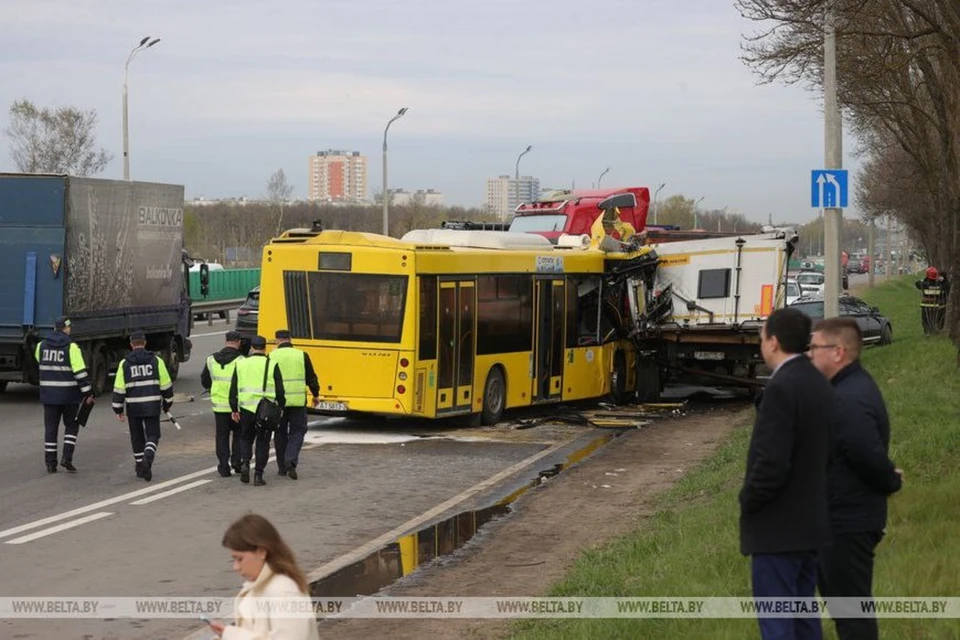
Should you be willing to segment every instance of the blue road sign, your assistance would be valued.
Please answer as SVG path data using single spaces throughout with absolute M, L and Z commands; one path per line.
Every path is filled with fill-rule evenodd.
M 811 175 L 811 208 L 843 208 L 848 206 L 848 170 L 837 169 L 835 170 L 812 170 Z

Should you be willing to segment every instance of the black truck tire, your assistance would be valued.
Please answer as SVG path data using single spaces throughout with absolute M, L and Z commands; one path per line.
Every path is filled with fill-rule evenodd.
M 160 354 L 165 364 L 170 377 L 171 381 L 176 381 L 179 373 L 180 363 L 180 355 L 179 348 L 175 337 L 171 337 L 168 344 Z
M 105 347 L 99 343 L 93 347 L 90 359 L 89 372 L 92 389 L 95 396 L 100 396 L 108 391 L 108 377 L 109 367 L 106 356 Z
M 623 351 L 617 351 L 614 357 L 614 366 L 611 375 L 610 392 L 611 398 L 615 404 L 622 404 L 628 401 L 629 395 L 626 389 L 627 385 L 627 374 L 626 357 Z
M 0 393 L 4 393 L 6 389 L 8 384 L 8 381 L 0 381 Z

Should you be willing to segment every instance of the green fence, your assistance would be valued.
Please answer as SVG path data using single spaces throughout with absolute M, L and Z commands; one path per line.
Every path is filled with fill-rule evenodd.
M 251 268 L 249 269 L 230 269 L 213 271 L 209 271 L 209 294 L 205 299 L 200 293 L 200 272 L 190 272 L 190 285 L 191 300 L 198 302 L 203 301 L 213 301 L 245 298 L 251 289 L 259 285 L 260 281 L 260 268 Z

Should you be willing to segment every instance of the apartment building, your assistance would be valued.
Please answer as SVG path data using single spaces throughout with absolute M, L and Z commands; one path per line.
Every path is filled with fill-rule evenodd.
M 486 206 L 489 211 L 496 214 L 502 220 L 508 220 L 513 214 L 519 204 L 525 202 L 533 202 L 540 195 L 540 180 L 531 176 L 522 176 L 517 180 L 508 175 L 501 175 L 496 178 L 487 179 L 486 198 Z
M 367 158 L 359 152 L 329 149 L 325 151 L 319 151 L 309 158 L 308 199 L 312 201 L 339 202 L 360 202 L 366 200 L 367 188 Z

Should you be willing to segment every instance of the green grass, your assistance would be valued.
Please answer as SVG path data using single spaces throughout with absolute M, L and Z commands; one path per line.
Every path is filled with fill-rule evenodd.
M 960 386 L 955 349 L 946 338 L 925 338 L 919 320 L 919 294 L 908 277 L 879 286 L 862 297 L 892 319 L 895 340 L 891 346 L 867 349 L 861 358 L 884 392 L 892 424 L 891 458 L 905 471 L 905 488 L 891 499 L 887 536 L 878 548 L 873 587 L 877 596 L 960 596 Z M 634 532 L 583 554 L 567 576 L 550 590 L 550 596 L 593 596 L 649 597 L 664 596 L 750 596 L 749 561 L 739 554 L 737 493 L 741 482 L 751 424 L 745 424 L 735 430 L 717 452 L 657 500 L 657 512 Z M 514 628 L 514 637 L 525 639 L 568 638 L 704 638 L 737 639 L 759 637 L 755 619 L 598 619 L 568 620 L 544 619 L 519 622 Z M 882 638 L 960 638 L 960 620 L 880 619 Z M 832 622 L 825 621 L 826 638 L 835 638 Z

